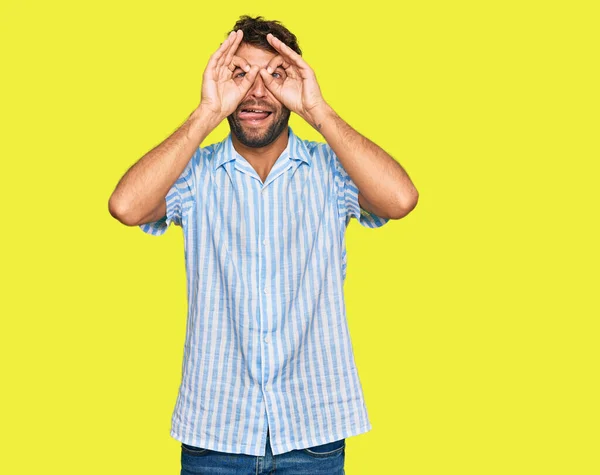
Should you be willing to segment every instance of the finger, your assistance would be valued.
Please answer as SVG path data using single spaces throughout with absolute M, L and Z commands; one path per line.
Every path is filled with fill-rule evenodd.
M 227 38 L 228 44 L 227 48 L 226 49 L 217 62 L 216 68 L 219 70 L 222 66 L 227 64 L 225 60 L 230 52 L 232 47 L 237 39 L 238 35 L 239 37 L 238 31 L 235 31 L 234 33 Z
M 308 64 L 303 60 L 301 56 L 273 35 L 270 32 L 267 36 L 267 39 L 272 46 L 286 59 L 290 62 L 296 65 L 301 71 L 310 72 L 312 73 L 312 70 Z
M 206 69 L 215 69 L 218 61 L 222 56 L 224 52 L 230 44 L 230 40 L 234 33 L 235 32 L 231 32 L 226 40 L 222 42 L 220 46 L 211 56 L 207 65 Z
M 269 74 L 271 74 L 280 66 L 285 70 L 289 68 L 290 66 L 289 62 L 288 62 L 280 55 L 275 55 L 269 62 L 266 68 L 265 68 Z
M 266 69 L 261 69 L 259 72 L 264 82 L 266 87 L 270 90 L 277 99 L 280 100 L 280 91 L 282 86 L 275 80 L 272 75 L 268 73 Z
M 234 55 L 231 60 L 227 67 L 232 72 L 234 72 L 237 67 L 238 67 L 246 72 L 247 72 L 251 69 L 249 64 L 244 58 L 237 56 Z
M 263 81 L 268 88 L 270 88 L 271 83 L 276 79 L 272 76 L 272 73 L 268 73 L 266 69 L 262 68 L 259 71 L 259 73 L 263 79 Z
M 259 70 L 259 67 L 256 65 L 252 65 L 247 73 L 245 74 L 240 86 L 244 93 L 246 93 L 254 83 Z
M 224 65 L 227 66 L 229 65 L 231 61 L 233 56 L 237 49 L 242 39 L 243 35 L 243 30 L 237 30 L 233 38 L 230 46 L 226 53 L 220 58 L 224 61 L 218 63 L 218 68 Z

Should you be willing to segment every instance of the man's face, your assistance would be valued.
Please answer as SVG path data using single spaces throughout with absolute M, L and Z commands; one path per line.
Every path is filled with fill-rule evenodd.
M 244 146 L 256 148 L 263 147 L 273 142 L 287 127 L 290 114 L 290 110 L 277 100 L 266 87 L 261 76 L 257 74 L 255 81 L 234 112 L 227 118 L 232 132 Z M 236 55 L 246 60 L 251 66 L 256 65 L 262 68 L 266 67 L 270 61 L 276 54 L 242 43 L 237 50 Z M 285 71 L 279 66 L 272 74 L 277 81 L 283 81 L 285 77 Z M 239 83 L 246 73 L 238 67 L 233 73 L 233 80 Z M 264 112 L 252 112 L 254 111 L 266 111 Z

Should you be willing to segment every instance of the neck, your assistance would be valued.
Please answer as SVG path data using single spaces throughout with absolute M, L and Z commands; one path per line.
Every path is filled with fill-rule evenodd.
M 287 146 L 288 142 L 288 127 L 286 127 L 278 137 L 270 144 L 266 146 L 257 148 L 245 146 L 237 138 L 232 132 L 231 136 L 232 144 L 235 150 L 250 163 L 261 177 L 266 177 L 274 164 Z

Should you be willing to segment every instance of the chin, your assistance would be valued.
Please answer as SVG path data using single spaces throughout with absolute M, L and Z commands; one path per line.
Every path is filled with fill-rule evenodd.
M 257 135 L 259 136 L 253 135 L 242 134 L 240 135 L 236 135 L 236 137 L 244 146 L 252 148 L 260 148 L 265 147 L 269 145 L 274 142 L 277 137 L 269 136 L 265 134 Z
M 247 147 L 256 148 L 261 148 L 269 145 L 275 141 L 288 126 L 289 113 L 279 117 L 275 117 L 273 121 L 263 126 L 256 127 L 247 125 L 232 116 L 227 117 L 230 127 L 232 133 L 240 143 Z

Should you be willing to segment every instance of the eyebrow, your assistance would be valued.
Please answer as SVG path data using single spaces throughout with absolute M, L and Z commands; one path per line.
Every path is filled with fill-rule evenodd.
M 240 70 L 246 72 L 243 69 L 238 66 L 237 65 L 233 72 L 234 73 L 238 70 Z M 285 72 L 285 69 L 280 65 L 276 67 L 275 70 L 280 69 L 284 72 Z

